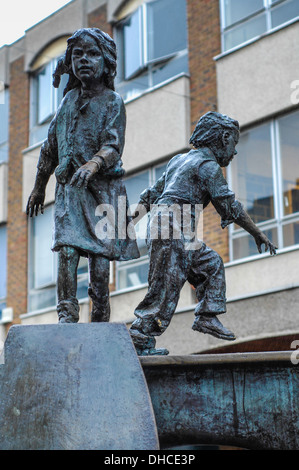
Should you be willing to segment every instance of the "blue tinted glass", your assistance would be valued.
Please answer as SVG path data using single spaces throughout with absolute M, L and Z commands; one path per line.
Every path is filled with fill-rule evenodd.
M 8 131 L 9 125 L 8 127 L 9 115 L 9 91 L 7 90 L 4 90 L 0 91 L 0 145 L 8 141 Z M 0 161 L 2 160 L 1 155 L 0 153 Z
M 148 275 L 148 263 L 134 265 L 118 271 L 118 289 L 122 289 L 130 287 L 136 287 L 139 285 L 147 283 Z
M 188 54 L 180 55 L 175 57 L 168 61 L 158 65 L 154 68 L 152 72 L 153 86 L 163 82 L 182 73 L 188 73 Z
M 241 202 L 255 223 L 262 222 L 266 220 L 274 218 L 274 195 L 272 165 L 270 124 L 266 124 L 242 133 L 237 148 L 238 154 L 231 164 L 232 184 L 232 188 L 236 194 L 237 199 Z
M 141 30 L 140 19 L 140 9 L 138 9 L 126 22 L 123 27 L 124 56 L 124 63 L 125 79 L 127 79 L 139 69 L 142 63 L 142 54 L 141 56 L 142 46 Z
M 51 206 L 45 209 L 44 214 L 40 214 L 32 219 L 33 228 L 32 251 L 33 258 L 32 267 L 33 287 L 38 288 L 54 282 L 56 280 L 56 276 L 54 273 L 54 254 L 51 250 L 52 242 L 53 214 L 53 207 Z
M 227 27 L 234 23 L 243 19 L 263 8 L 264 4 L 263 0 L 224 0 L 224 10 L 225 8 L 224 15 L 225 27 Z
M 275 7 L 274 6 L 272 12 L 271 10 L 272 26 L 273 28 L 293 19 L 299 16 L 299 1 L 297 0 L 289 0 L 291 1 L 286 1 L 280 4 Z
M 145 189 L 149 187 L 149 171 L 145 171 L 134 176 L 130 177 L 129 177 L 125 180 L 125 184 L 127 192 L 129 202 L 130 206 L 138 203 L 140 195 Z
M 266 18 L 266 14 L 262 12 L 262 14 L 252 18 L 229 30 L 224 33 L 224 50 L 228 50 L 252 39 L 261 35 L 266 32 L 267 28 Z
M 162 0 L 164 1 L 159 0 L 147 4 L 147 30 L 148 52 L 148 60 L 153 60 L 187 48 L 187 29 L 186 6 L 186 0 Z
M 254 238 L 251 236 L 246 234 L 245 236 L 240 237 L 233 239 L 233 258 L 234 260 L 248 257 L 260 254 L 259 253 L 256 246 Z M 277 228 L 272 228 L 274 229 L 263 230 L 263 232 L 274 245 L 278 247 L 277 232 Z M 262 247 L 264 253 L 264 244 Z
M 278 119 L 280 147 L 282 187 L 283 195 L 282 193 L 283 201 L 284 215 L 286 215 L 299 212 L 299 167 L 298 163 L 299 147 L 299 112 L 296 112 Z
M 38 123 L 42 123 L 46 119 L 50 117 L 53 112 L 52 105 L 52 61 L 44 67 L 37 77 L 38 95 Z

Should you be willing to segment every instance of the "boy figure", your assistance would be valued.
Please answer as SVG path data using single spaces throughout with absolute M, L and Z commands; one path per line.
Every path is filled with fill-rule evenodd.
M 203 243 L 196 249 L 191 249 L 182 233 L 182 237 L 163 239 L 149 239 L 150 266 L 148 279 L 149 285 L 148 292 L 134 312 L 136 319 L 131 326 L 130 333 L 138 354 L 143 355 L 168 354 L 166 349 L 155 349 L 155 336 L 161 335 L 168 326 L 177 306 L 181 289 L 187 280 L 195 287 L 198 303 L 195 309 L 195 319 L 191 329 L 226 340 L 235 340 L 235 335 L 221 324 L 216 315 L 226 313 L 226 289 L 224 267 L 221 257 Z M 254 237 L 259 252 L 261 252 L 261 245 L 265 243 L 265 250 L 270 250 L 271 255 L 276 254 L 276 248 L 256 226 L 228 186 L 220 167 L 227 167 L 237 152 L 235 148 L 239 139 L 239 125 L 237 121 L 215 112 L 207 112 L 198 122 L 190 140 L 194 149 L 185 154 L 177 155 L 170 160 L 164 174 L 153 187 L 147 189 L 140 195 L 139 206 L 145 207 L 146 211 L 158 212 L 157 207 L 189 204 L 191 208 L 201 204 L 204 209 L 211 201 L 222 219 L 221 225 L 223 229 L 231 223 L 236 223 Z M 149 225 L 156 224 L 156 219 L 151 217 Z
M 65 56 L 58 63 L 54 76 L 54 86 L 59 87 L 61 74 L 68 74 L 69 78 L 60 107 L 50 125 L 47 139 L 42 146 L 38 164 L 35 185 L 27 203 L 27 213 L 31 216 L 38 214 L 39 209 L 43 212 L 46 185 L 51 175 L 55 171 L 57 181 L 55 199 L 54 235 L 53 250 L 58 252 L 58 312 L 59 322 L 66 323 L 78 322 L 79 316 L 79 305 L 76 297 L 77 285 L 77 268 L 81 255 L 89 258 L 90 286 L 88 292 L 93 302 L 91 317 L 92 322 L 109 321 L 110 316 L 109 293 L 109 260 L 127 260 L 139 257 L 136 241 L 126 235 L 121 239 L 117 238 L 98 237 L 96 229 L 99 219 L 96 215 L 96 208 L 101 205 L 117 208 L 118 197 L 122 196 L 126 198 L 126 191 L 122 179 L 124 172 L 121 159 L 124 146 L 126 119 L 125 107 L 121 98 L 114 90 L 114 80 L 116 73 L 116 46 L 110 36 L 96 28 L 85 28 L 75 32 L 69 39 Z M 127 234 L 126 227 L 117 227 L 122 234 Z M 128 224 L 126 217 L 123 223 Z

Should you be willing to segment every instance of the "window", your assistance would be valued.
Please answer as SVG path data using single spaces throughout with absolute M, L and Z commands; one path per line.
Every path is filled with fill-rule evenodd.
M 66 49 L 67 44 L 65 36 L 51 43 L 48 47 L 46 47 L 31 64 L 31 78 L 30 101 L 30 125 L 29 144 L 33 145 L 42 141 L 46 138 L 50 121 L 53 117 L 63 96 L 63 91 L 66 85 L 68 78 L 66 74 L 62 75 L 60 85 L 58 89 L 54 88 L 52 84 L 53 77 L 52 76 L 57 64 L 58 59 L 62 56 Z
M 143 4 L 130 15 L 120 21 L 116 28 L 115 35 L 119 57 L 118 64 L 117 89 L 125 99 L 132 98 L 153 87 L 183 72 L 188 72 L 186 0 L 176 0 L 174 5 L 173 0 L 154 0 Z
M 30 234 L 30 241 L 29 248 L 30 252 L 29 263 L 29 284 L 28 311 L 34 311 L 55 306 L 57 304 L 56 293 L 57 263 L 57 253 L 51 252 L 52 240 L 52 230 L 53 224 L 54 206 L 52 205 L 45 208 L 44 213 L 37 216 L 31 219 Z M 88 264 L 86 259 L 81 257 L 78 269 L 77 295 L 78 299 L 87 297 L 88 279 Z
M 0 229 L 0 319 L 1 321 L 2 311 L 6 306 L 6 295 L 7 263 L 7 243 L 6 226 L 1 224 Z
M 220 4 L 222 21 L 222 50 L 226 51 L 257 37 L 264 33 L 285 23 L 299 16 L 299 0 L 220 0 Z
M 235 192 L 237 198 L 243 205 L 253 220 L 275 245 L 279 248 L 287 247 L 299 244 L 299 167 L 298 163 L 299 147 L 299 112 L 295 112 L 271 121 L 242 133 L 237 148 L 238 154 L 232 163 L 230 169 L 230 185 Z M 238 259 L 258 254 L 254 239 L 235 224 L 230 229 L 230 247 L 231 259 Z
M 0 84 L 0 124 L 1 122 L 0 129 L 0 163 L 8 160 L 8 150 L 9 128 L 9 89 L 4 87 L 4 85 L 1 86 L 1 81 Z
M 53 117 L 63 96 L 63 91 L 66 85 L 67 79 L 67 75 L 62 75 L 60 85 L 58 89 L 54 88 L 52 84 L 52 75 L 55 69 L 58 59 L 55 59 L 45 65 L 33 75 L 31 85 L 31 118 L 30 141 L 30 145 L 40 142 L 46 138 L 50 121 Z
M 116 289 L 118 290 L 136 287 L 147 283 L 148 273 L 148 258 L 146 242 L 147 217 L 143 217 L 138 223 L 135 228 L 137 241 L 140 253 L 140 258 L 136 260 L 121 262 L 116 262 Z M 133 211 L 137 204 L 141 193 L 147 188 L 155 183 L 162 175 L 166 168 L 166 164 L 163 164 L 129 177 L 125 179 L 126 188 L 131 210 Z

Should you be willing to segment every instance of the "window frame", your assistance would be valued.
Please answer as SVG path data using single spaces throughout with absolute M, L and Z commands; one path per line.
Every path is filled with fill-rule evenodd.
M 283 187 L 282 158 L 281 145 L 279 131 L 279 120 L 285 117 L 297 114 L 299 119 L 299 110 L 294 111 L 274 117 L 262 124 L 254 125 L 244 129 L 243 133 L 257 128 L 268 122 L 270 126 L 270 141 L 272 168 L 274 213 L 275 217 L 255 224 L 263 231 L 273 229 L 277 229 L 277 239 L 279 251 L 287 251 L 299 248 L 299 243 L 293 245 L 285 246 L 284 243 L 283 229 L 286 224 L 299 222 L 299 211 L 289 214 L 284 215 L 283 198 Z M 251 255 L 241 258 L 234 258 L 233 240 L 240 238 L 250 236 L 245 230 L 240 227 L 234 228 L 234 224 L 230 224 L 228 228 L 229 232 L 229 263 L 242 262 L 249 260 L 256 259 L 269 254 L 266 253 Z M 227 180 L 229 186 L 234 192 L 232 174 L 232 166 L 227 167 Z M 238 199 L 238 193 L 235 198 Z
M 135 93 L 125 98 L 126 102 L 150 91 L 174 78 L 182 73 L 188 73 L 183 71 L 156 84 L 154 84 L 153 75 L 155 71 L 160 65 L 169 61 L 177 57 L 188 56 L 188 40 L 185 48 L 181 50 L 153 59 L 149 59 L 148 44 L 148 24 L 147 19 L 148 11 L 148 5 L 158 0 L 148 0 L 150 1 L 145 1 L 132 12 L 117 22 L 114 27 L 114 35 L 119 52 L 118 55 L 118 70 L 122 70 L 120 76 L 116 76 L 116 88 L 129 83 L 143 74 L 147 72 L 147 86 L 143 89 L 142 87 Z M 125 79 L 125 57 L 123 31 L 123 26 L 127 20 L 139 10 L 140 31 L 139 36 L 141 46 L 140 51 L 140 61 L 141 65 Z M 188 30 L 187 32 L 187 39 L 188 37 Z
M 220 19 L 221 41 L 221 50 L 223 54 L 230 52 L 245 46 L 250 43 L 256 41 L 261 35 L 255 36 L 230 48 L 225 49 L 225 41 L 224 37 L 226 32 L 234 29 L 243 24 L 249 20 L 259 16 L 261 13 L 265 12 L 266 24 L 266 30 L 262 35 L 266 34 L 281 28 L 286 25 L 295 21 L 299 18 L 299 13 L 298 16 L 291 19 L 272 28 L 272 23 L 271 12 L 272 10 L 285 2 L 289 2 L 292 0 L 263 0 L 263 8 L 261 8 L 255 12 L 242 19 L 235 22 L 228 26 L 225 25 L 225 0 L 219 0 Z
M 36 145 L 41 142 L 46 138 L 49 125 L 55 114 L 60 104 L 59 95 L 59 90 L 52 85 L 52 76 L 55 70 L 58 61 L 61 57 L 61 54 L 56 57 L 51 59 L 30 73 L 30 106 L 29 129 L 29 145 L 31 146 Z M 49 114 L 43 119 L 39 120 L 39 100 L 38 77 L 45 68 L 50 65 L 50 76 L 51 78 L 49 82 L 50 105 L 51 109 Z M 59 85 L 63 87 L 63 82 Z
M 5 112 L 6 114 L 5 118 L 6 120 L 6 139 L 0 141 L 0 164 L 8 161 L 9 151 L 9 114 L 10 98 L 9 87 L 4 85 L 3 88 L 1 86 L 0 92 L 3 93 L 3 99 L 4 103 L 0 102 L 0 106 L 6 106 Z

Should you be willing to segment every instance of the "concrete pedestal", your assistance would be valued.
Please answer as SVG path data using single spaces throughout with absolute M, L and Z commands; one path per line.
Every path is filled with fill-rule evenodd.
M 10 328 L 5 344 L 4 355 L 4 364 L 0 364 L 0 450 L 57 450 L 61 449 L 80 450 L 157 450 L 159 446 L 154 414 L 145 378 L 129 334 L 125 325 L 109 323 L 90 323 L 88 324 L 68 324 L 25 326 L 17 325 Z

